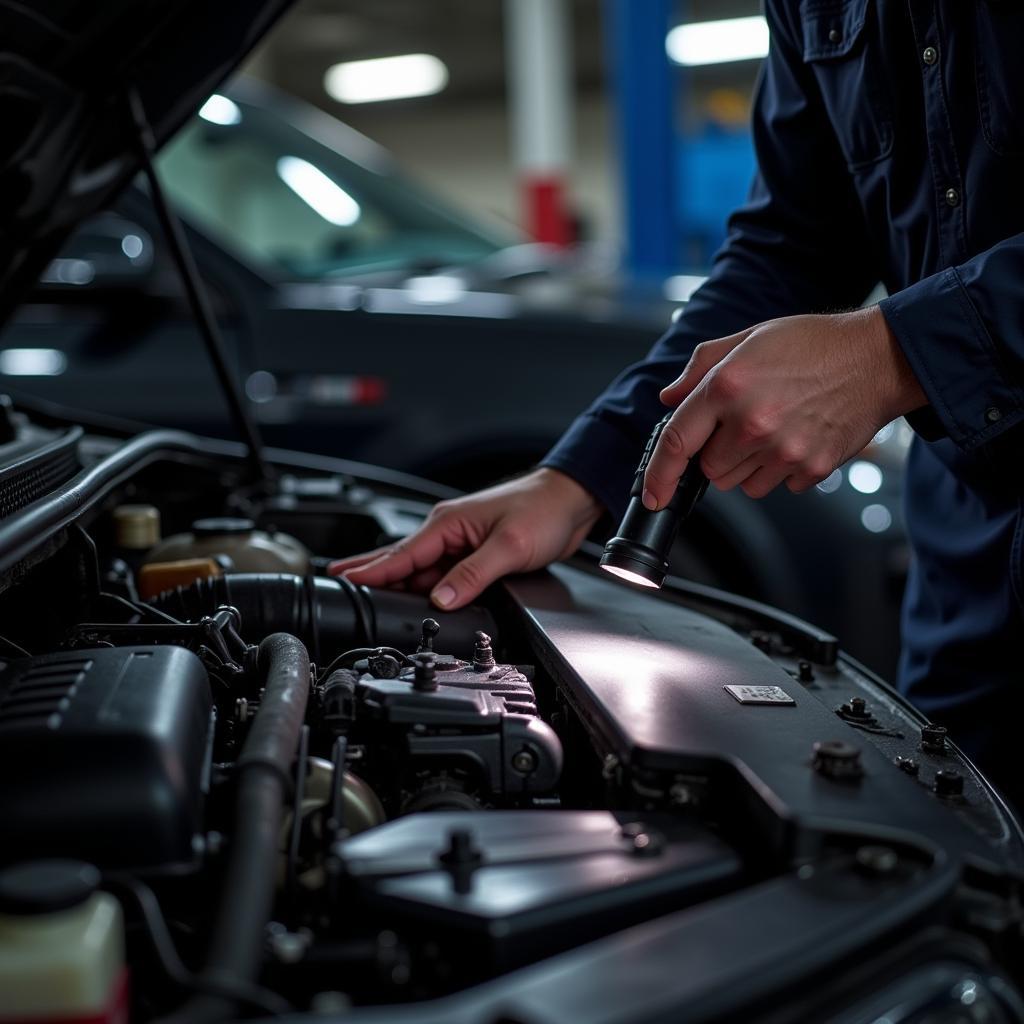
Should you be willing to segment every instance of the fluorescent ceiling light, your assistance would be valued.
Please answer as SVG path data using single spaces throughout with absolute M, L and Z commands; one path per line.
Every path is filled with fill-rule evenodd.
M 222 95 L 212 94 L 199 110 L 199 116 L 208 122 L 224 126 L 238 124 L 242 120 L 241 110 L 234 101 Z
M 318 214 L 330 223 L 340 226 L 350 226 L 358 220 L 361 211 L 359 205 L 348 193 L 316 166 L 302 159 L 292 156 L 284 156 L 277 161 L 277 173 L 287 186 Z
M 324 89 L 334 100 L 351 104 L 375 102 L 431 95 L 440 92 L 447 84 L 449 76 L 447 66 L 435 56 L 420 53 L 334 64 L 324 75 Z
M 67 365 L 66 355 L 59 350 L 48 348 L 8 348 L 0 352 L 0 374 L 12 376 L 56 376 L 63 373 Z
M 764 58 L 769 52 L 769 32 L 766 20 L 760 16 L 682 24 L 672 29 L 666 37 L 666 50 L 669 57 L 675 63 L 686 66 L 698 66 L 737 61 Z

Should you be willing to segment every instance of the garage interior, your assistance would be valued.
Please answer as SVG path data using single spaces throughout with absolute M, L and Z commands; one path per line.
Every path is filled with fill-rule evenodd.
M 296 1024 L 722 1024 L 1024 1024 L 1024 794 L 1015 754 L 1019 694 L 1014 648 L 1024 610 L 1020 274 L 1024 218 L 1014 202 L 1024 90 L 1012 53 L 1024 16 L 1012 2 L 969 0 L 226 0 L 221 4 L 0 0 L 0 361 L 0 1024 L 217 1024 L 272 1018 Z

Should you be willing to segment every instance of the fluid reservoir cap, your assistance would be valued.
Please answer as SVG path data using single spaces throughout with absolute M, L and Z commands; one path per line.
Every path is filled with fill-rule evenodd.
M 90 898 L 100 885 L 101 877 L 97 868 L 85 862 L 68 859 L 51 859 L 23 862 L 0 871 L 0 913 L 25 916 L 52 913 L 78 906 Z
M 256 528 L 255 523 L 249 519 L 237 517 L 212 517 L 198 520 L 192 524 L 192 533 L 196 538 L 218 536 L 243 534 L 253 532 Z
M 125 504 L 117 507 L 113 512 L 116 534 L 116 543 L 122 548 L 134 550 L 147 550 L 160 542 L 161 523 L 159 510 L 155 506 L 144 504 Z

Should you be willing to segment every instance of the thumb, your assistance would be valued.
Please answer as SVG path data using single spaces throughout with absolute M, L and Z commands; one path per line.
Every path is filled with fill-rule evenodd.
M 503 575 L 528 568 L 529 558 L 524 544 L 514 535 L 498 529 L 480 547 L 455 565 L 437 584 L 431 592 L 431 600 L 442 609 L 452 610 L 463 606 L 477 597 L 488 586 Z
M 750 330 L 745 330 L 736 334 L 697 345 L 681 375 L 660 392 L 660 400 L 664 405 L 675 406 L 680 404 L 693 392 L 710 370 L 720 362 L 749 335 Z

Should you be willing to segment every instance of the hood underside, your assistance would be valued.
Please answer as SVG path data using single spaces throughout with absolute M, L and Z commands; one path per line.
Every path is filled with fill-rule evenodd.
M 246 55 L 281 14 L 291 0 L 219 0 L 215 5 L 195 0 L 104 0 L 40 0 L 31 4 L 0 0 L 0 243 L 0 323 L 4 322 L 73 229 L 85 218 L 103 208 L 139 169 L 136 135 L 128 104 L 130 90 L 137 90 L 158 146 L 166 141 Z

